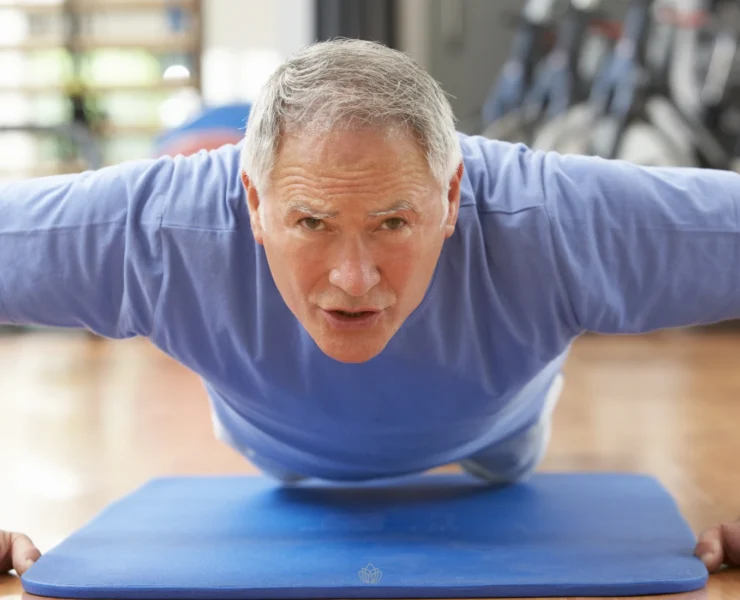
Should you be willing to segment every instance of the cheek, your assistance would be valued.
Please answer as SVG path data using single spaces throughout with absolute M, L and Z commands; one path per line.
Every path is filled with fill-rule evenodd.
M 428 264 L 432 262 L 430 249 L 425 241 L 419 238 L 384 244 L 377 252 L 377 263 L 385 279 L 397 290 L 413 286 L 420 279 L 424 279 L 429 269 Z
M 297 239 L 289 235 L 282 239 L 276 241 L 275 248 L 280 254 L 275 254 L 275 259 L 279 261 L 285 275 L 300 289 L 306 291 L 316 286 L 317 280 L 326 279 L 326 256 L 327 249 L 318 243 Z

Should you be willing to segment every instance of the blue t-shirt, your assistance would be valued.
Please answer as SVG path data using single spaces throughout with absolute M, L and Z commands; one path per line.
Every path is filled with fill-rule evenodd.
M 220 437 L 248 456 L 251 451 L 295 473 L 330 479 L 356 479 L 401 475 L 460 460 L 495 441 L 511 436 L 536 420 L 552 380 L 559 373 L 573 339 L 584 332 L 630 333 L 723 320 L 740 316 L 740 176 L 735 173 L 694 169 L 643 168 L 628 163 L 532 151 L 524 146 L 459 135 L 466 165 L 456 234 L 447 240 L 425 299 L 379 356 L 363 364 L 340 364 L 322 353 L 285 305 L 272 280 L 262 247 L 253 240 L 239 169 L 239 146 L 228 146 L 193 156 L 131 162 L 93 172 L 25 181 L 0 187 L 0 322 L 85 328 L 111 339 L 142 335 L 203 378 Z

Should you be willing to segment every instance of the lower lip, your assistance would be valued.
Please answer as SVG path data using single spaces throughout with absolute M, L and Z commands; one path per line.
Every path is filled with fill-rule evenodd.
M 374 326 L 380 319 L 383 311 L 369 312 L 365 315 L 360 317 L 343 317 L 337 313 L 328 311 L 321 309 L 324 316 L 328 322 L 334 329 L 341 330 L 359 330 L 368 329 Z

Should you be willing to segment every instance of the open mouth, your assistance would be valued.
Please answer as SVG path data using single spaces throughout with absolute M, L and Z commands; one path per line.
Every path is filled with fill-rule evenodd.
M 352 312 L 340 310 L 334 310 L 330 311 L 333 315 L 341 318 L 352 319 L 358 319 L 372 315 L 375 312 L 371 311 L 366 311 Z
M 324 316 L 328 319 L 331 326 L 339 329 L 350 330 L 366 329 L 374 326 L 380 318 L 383 311 L 379 310 L 367 310 L 351 311 L 336 309 L 324 310 Z

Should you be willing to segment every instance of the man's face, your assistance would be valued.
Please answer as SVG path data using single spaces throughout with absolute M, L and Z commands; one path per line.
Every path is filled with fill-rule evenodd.
M 431 173 L 421 148 L 409 135 L 389 135 L 379 130 L 340 131 L 319 137 L 286 135 L 282 141 L 268 190 L 262 198 L 244 174 L 255 241 L 263 245 L 273 278 L 287 305 L 324 353 L 341 362 L 364 362 L 378 355 L 422 300 L 430 282 L 445 239 L 453 233 L 457 218 L 462 164 L 453 178 L 449 192 L 441 189 Z M 441 194 L 449 197 L 449 210 L 446 217 Z M 262 202 L 262 223 L 259 215 Z

